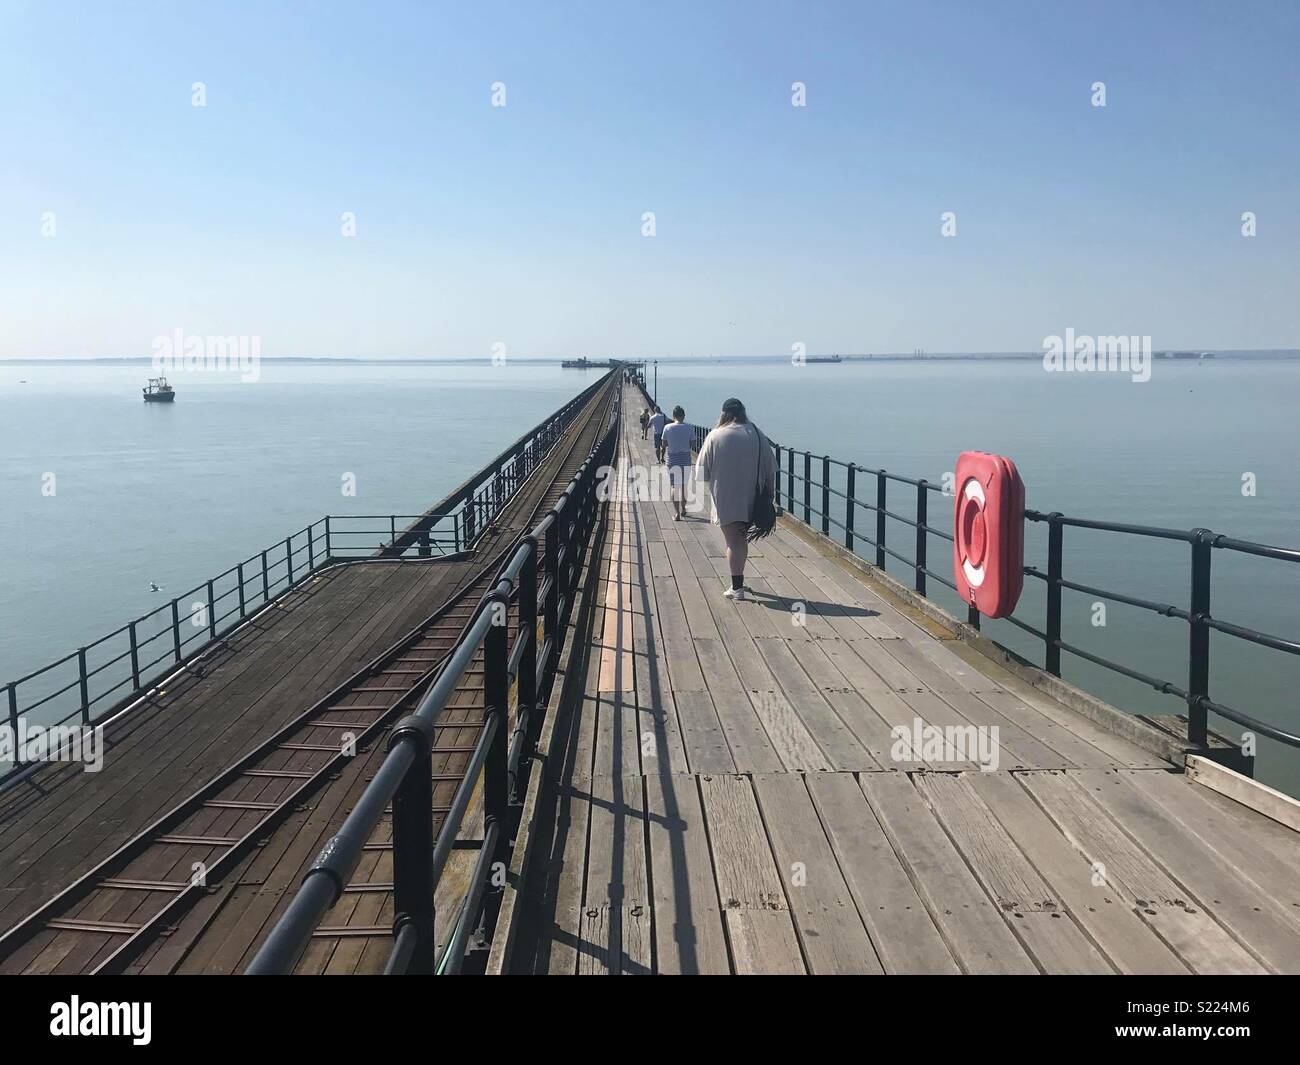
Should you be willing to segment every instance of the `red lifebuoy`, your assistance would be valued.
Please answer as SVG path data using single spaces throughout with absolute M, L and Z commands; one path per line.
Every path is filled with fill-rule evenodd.
M 958 456 L 955 472 L 954 541 L 954 578 L 960 596 L 987 617 L 1004 617 L 1013 611 L 1023 587 L 1023 533 L 1025 494 L 1024 485 L 1013 462 L 1005 457 L 967 450 Z

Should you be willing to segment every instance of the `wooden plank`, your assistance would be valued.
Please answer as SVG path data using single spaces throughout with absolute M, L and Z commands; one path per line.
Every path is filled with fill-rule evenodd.
M 1038 872 L 966 780 L 982 773 L 955 775 L 942 774 L 918 774 L 914 779 L 915 788 L 923 795 L 976 876 L 1033 958 L 1046 973 L 1111 974 L 1114 969 L 1078 926 L 1064 902 Z
M 690 769 L 695 773 L 720 773 L 735 772 L 736 766 L 722 726 L 709 694 L 703 691 L 680 691 L 674 695 L 681 727 L 681 735 Z
M 1089 862 L 1065 837 L 1009 773 L 968 774 L 965 779 L 1003 827 L 1055 891 L 1062 902 L 1121 973 L 1186 975 L 1190 970 L 1138 915 L 1130 904 L 1102 877 L 1095 876 Z
M 852 774 L 809 774 L 805 780 L 838 861 L 884 971 L 888 974 L 957 974 L 960 970 L 916 890 L 904 866 L 890 844 Z
M 795 925 L 810 972 L 817 974 L 882 974 L 884 970 L 877 957 L 829 842 L 826 838 L 802 777 L 797 774 L 756 774 L 753 785 L 791 905 Z
M 986 895 L 905 774 L 894 773 L 860 774 L 859 783 L 896 853 L 903 859 L 929 912 L 965 973 L 1035 973 L 1039 971 L 1008 927 L 998 910 Z
M 1187 774 L 1188 778 L 1274 820 L 1279 824 L 1295 832 L 1300 832 L 1300 801 L 1200 756 L 1189 755 L 1187 759 Z
M 1173 880 L 1144 849 L 1132 840 L 1066 773 L 1044 772 L 1017 774 L 1017 779 L 1070 842 L 1089 862 L 1095 877 L 1109 885 L 1164 940 L 1193 971 L 1201 973 L 1263 973 L 1265 968 L 1214 920 L 1199 901 L 1193 902 L 1188 891 Z
M 667 774 L 645 778 L 651 876 L 653 885 L 657 971 L 666 974 L 728 974 L 730 969 L 722 915 L 716 888 L 703 811 L 695 778 L 684 774 Z
M 806 971 L 779 874 L 748 779 L 736 776 L 711 775 L 700 778 L 700 788 L 709 831 L 715 876 L 737 974 L 792 974 Z
M 1132 837 L 1166 868 L 1208 912 L 1248 950 L 1277 973 L 1300 973 L 1300 919 L 1293 905 L 1283 905 L 1268 890 L 1264 890 L 1196 834 L 1191 827 L 1169 816 L 1159 804 L 1151 802 L 1115 772 L 1104 770 L 1072 770 L 1066 774 L 1083 789 Z M 1256 870 L 1263 868 L 1258 858 L 1251 865 Z M 1288 901 L 1295 901 L 1294 887 Z
M 782 689 L 809 733 L 813 736 L 831 768 L 839 770 L 859 770 L 876 768 L 877 764 L 831 707 L 796 660 L 790 644 L 783 640 L 768 640 L 760 642 L 760 649 Z
M 612 974 L 648 974 L 652 971 L 651 900 L 648 885 L 646 846 L 646 808 L 640 775 L 616 776 L 600 774 L 592 777 L 586 889 L 583 905 L 583 926 L 579 973 L 606 970 Z

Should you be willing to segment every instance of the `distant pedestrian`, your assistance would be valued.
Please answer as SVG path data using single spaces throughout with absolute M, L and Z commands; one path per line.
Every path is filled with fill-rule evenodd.
M 646 439 L 649 423 L 650 414 L 648 409 L 643 409 L 643 410 L 640 416 L 640 425 L 642 433 L 642 440 Z
M 744 571 L 748 553 L 748 532 L 757 517 L 759 536 L 770 532 L 775 513 L 771 510 L 771 495 L 775 482 L 775 456 L 768 440 L 748 419 L 744 404 L 734 397 L 724 402 L 717 426 L 706 437 L 698 456 L 696 468 L 700 481 L 708 486 L 712 503 L 713 521 L 722 528 L 732 585 L 723 594 L 728 598 L 742 601 L 745 597 Z M 762 499 L 767 502 L 768 515 L 757 513 L 756 506 Z
M 666 454 L 670 488 L 670 496 L 674 510 L 674 520 L 681 521 L 686 513 L 686 481 L 691 464 L 691 446 L 694 434 L 692 428 L 685 423 L 685 410 L 679 405 L 672 410 L 673 422 L 667 425 L 663 432 L 663 443 Z
M 649 423 L 653 433 L 653 439 L 656 461 L 662 463 L 664 458 L 662 434 L 668 418 L 657 405 L 653 409 L 653 413 L 650 417 Z

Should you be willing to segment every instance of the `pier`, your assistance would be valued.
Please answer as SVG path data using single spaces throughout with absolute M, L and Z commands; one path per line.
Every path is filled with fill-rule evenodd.
M 0 783 L 0 971 L 8 973 L 948 973 L 1300 973 L 1300 804 L 1250 779 L 1248 761 L 1204 723 L 1209 696 L 1188 683 L 1189 715 L 1140 716 L 1105 704 L 1059 679 L 1059 622 L 1042 668 L 1015 658 L 923 595 L 944 568 L 925 557 L 927 487 L 916 483 L 920 556 L 910 584 L 886 573 L 883 535 L 875 566 L 862 558 L 833 531 L 829 472 L 813 509 L 812 457 L 784 449 L 778 528 L 750 550 L 748 601 L 726 601 L 722 536 L 696 508 L 680 523 L 643 476 L 656 462 L 634 419 L 648 399 L 634 370 L 618 366 L 423 514 L 374 527 L 328 518 L 285 541 L 283 586 L 274 583 L 267 557 L 240 564 L 228 589 L 207 582 L 211 624 L 192 650 L 162 621 L 162 656 L 150 674 L 132 622 L 125 695 L 100 693 L 84 650 L 64 660 L 71 721 L 105 728 L 103 772 L 62 764 L 13 765 Z M 25 679 L 7 686 L 14 721 L 41 700 L 24 701 Z

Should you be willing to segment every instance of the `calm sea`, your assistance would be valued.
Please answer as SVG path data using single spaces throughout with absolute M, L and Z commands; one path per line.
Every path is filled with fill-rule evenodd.
M 217 375 L 180 374 L 175 405 L 145 405 L 139 397 L 149 366 L 0 364 L 0 683 L 67 652 L 308 524 L 326 513 L 410 514 L 422 510 L 592 379 L 591 374 L 516 359 L 506 364 L 337 365 L 265 363 L 257 384 Z M 754 420 L 779 442 L 938 482 L 964 448 L 1000 452 L 1014 458 L 1026 483 L 1029 507 L 1084 517 L 1184 528 L 1203 526 L 1244 539 L 1299 547 L 1300 362 L 1219 360 L 1201 363 L 1156 361 L 1145 384 L 1119 374 L 1047 374 L 1037 361 L 844 363 L 800 366 L 771 361 L 659 363 L 657 396 L 666 410 L 681 402 L 691 421 L 711 423 L 730 394 L 744 399 Z M 1072 580 L 1185 607 L 1189 588 L 1189 550 L 1179 544 L 1067 529 L 1064 573 Z M 1100 627 L 1092 596 L 1065 593 L 1064 639 L 1185 687 L 1187 625 L 1111 603 Z M 1300 659 L 1214 634 L 1211 655 L 1211 697 L 1299 732 Z M 1217 617 L 1287 637 L 1300 637 L 1300 566 L 1220 552 L 1214 554 L 1213 612 Z M 1065 677 L 1133 711 L 1178 712 L 1178 701 L 1066 654 Z M 1300 754 L 1261 742 L 1259 777 L 1300 792 Z M 1041 663 L 1042 646 L 1004 622 L 986 622 L 986 632 Z M 1043 587 L 1026 579 L 1023 619 L 1041 628 Z M 1044 530 L 1031 526 L 1026 539 L 1029 562 L 1043 565 Z M 912 530 L 891 522 L 891 544 L 911 557 Z M 891 485 L 891 509 L 910 514 L 914 499 Z M 931 540 L 931 569 L 949 571 L 940 540 Z M 355 475 L 356 497 L 342 494 L 346 474 Z M 932 582 L 931 594 L 954 607 L 946 590 Z M 55 495 L 42 492 L 54 474 Z

